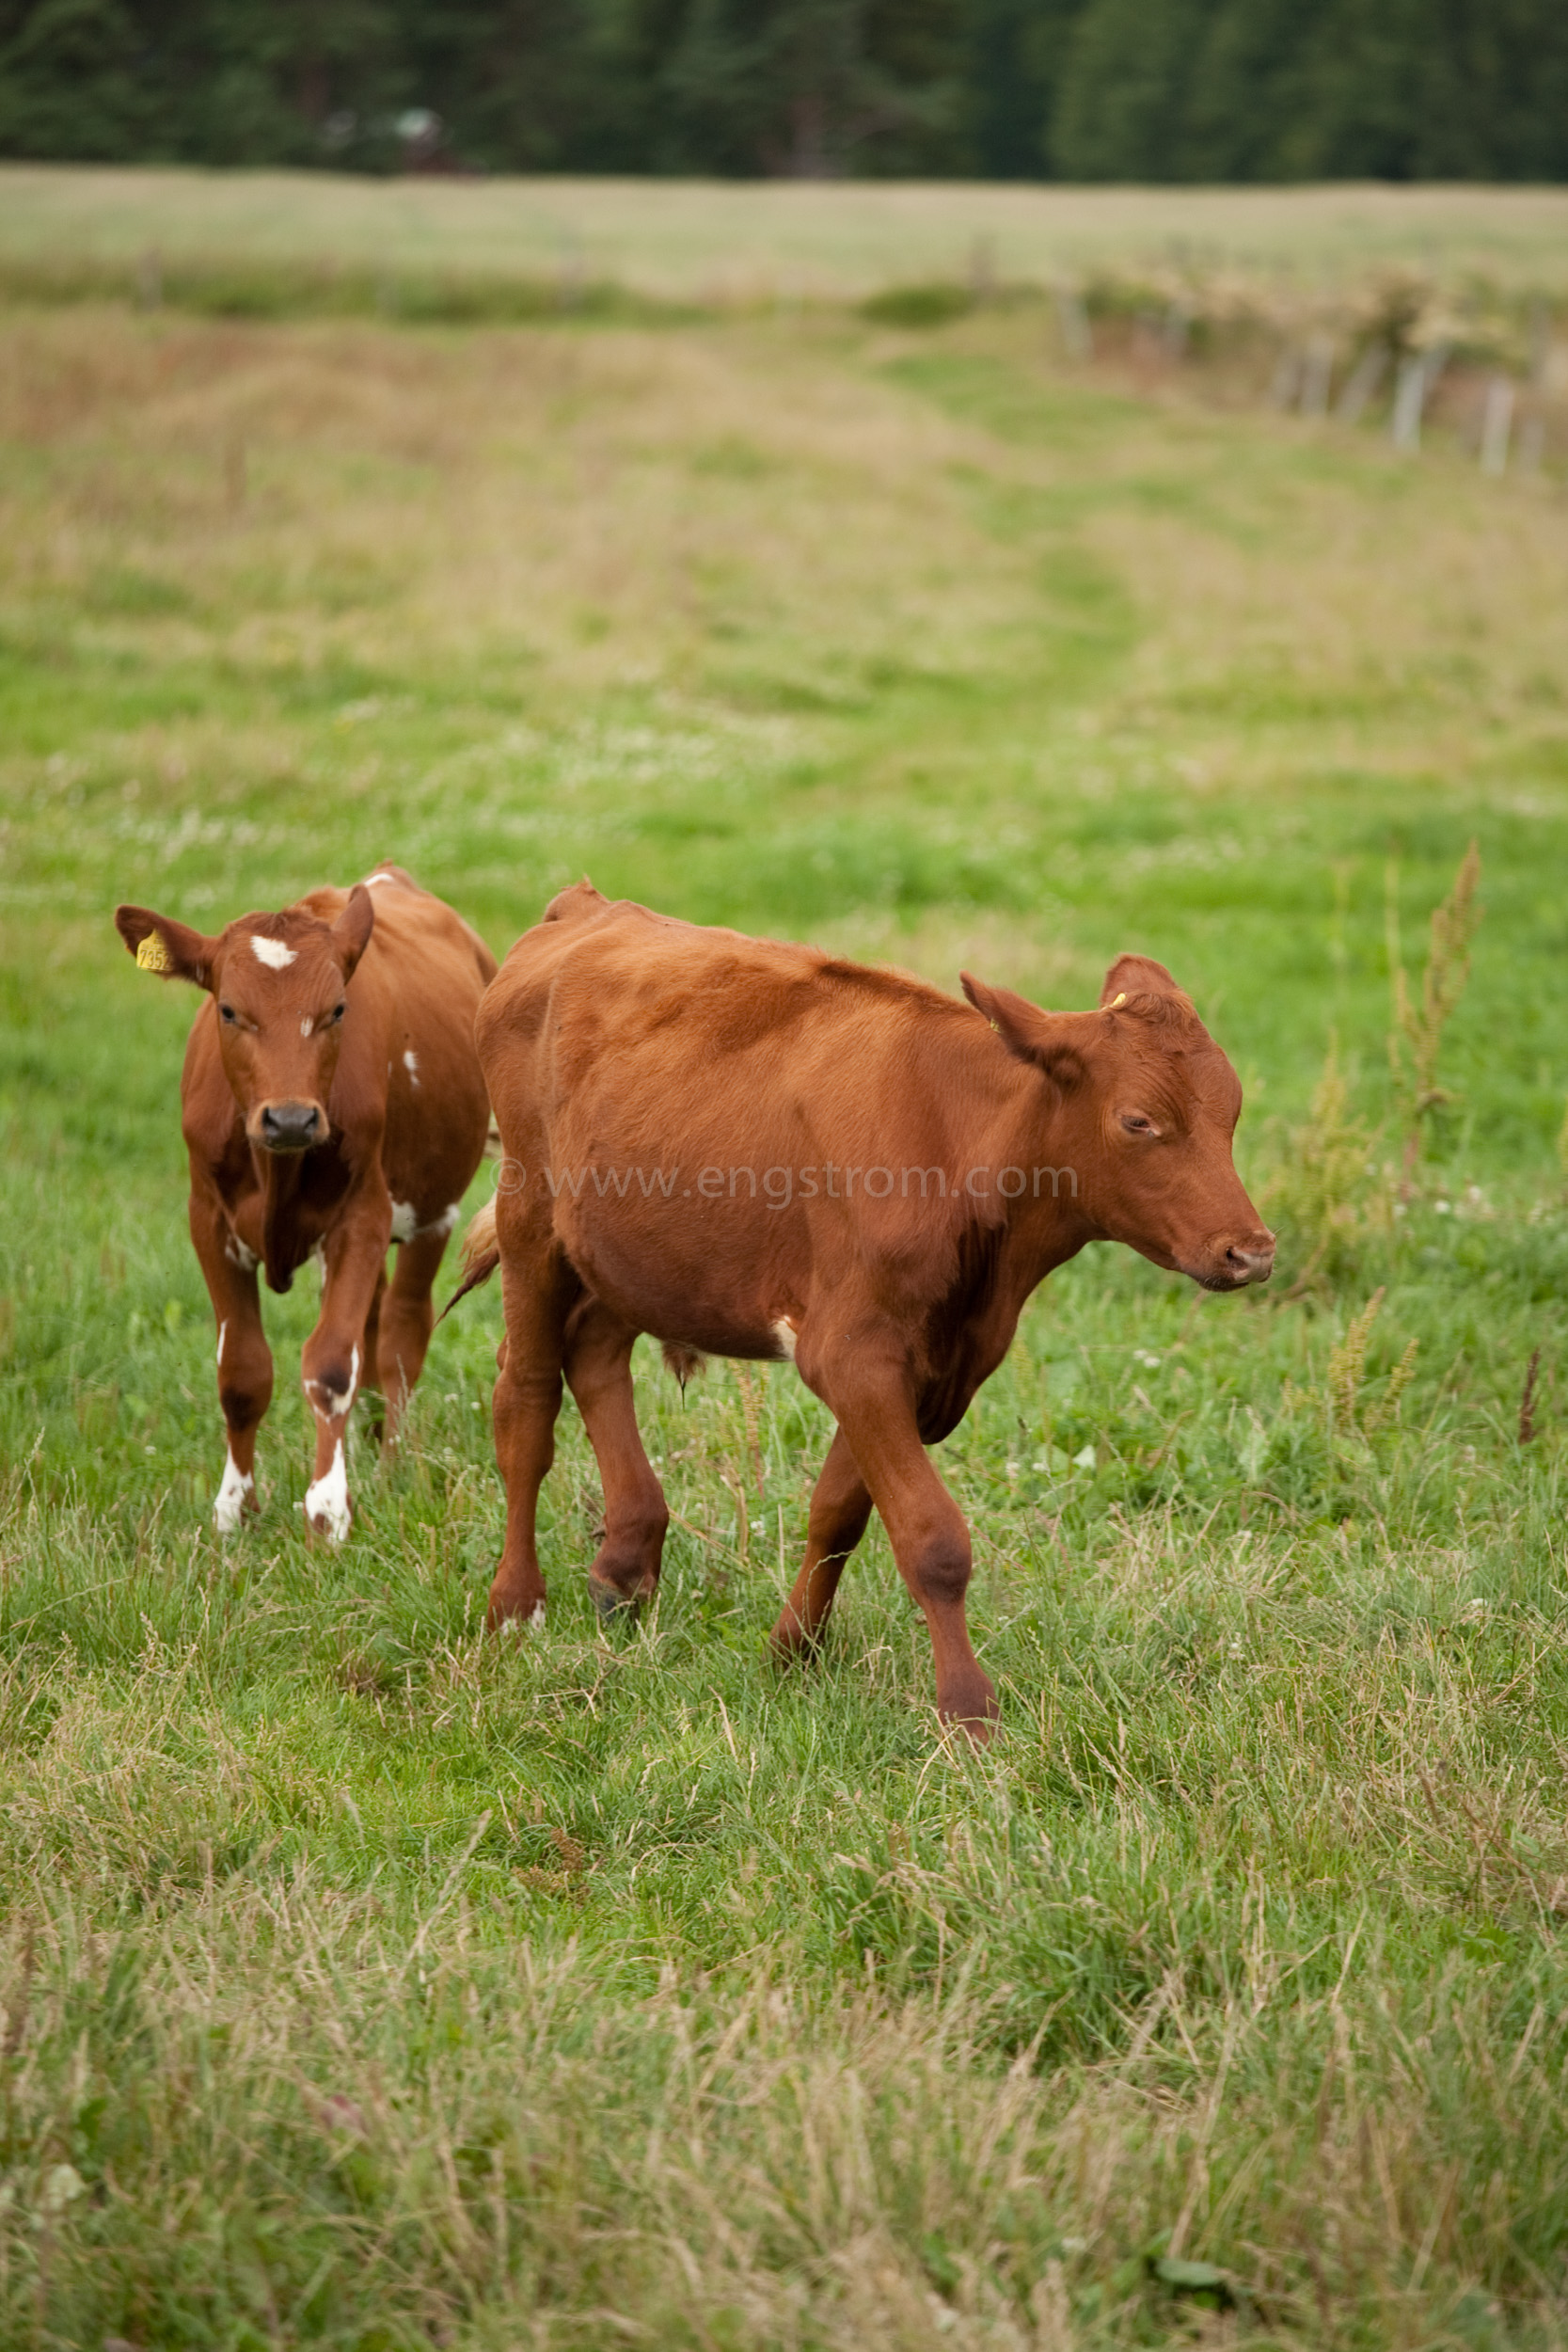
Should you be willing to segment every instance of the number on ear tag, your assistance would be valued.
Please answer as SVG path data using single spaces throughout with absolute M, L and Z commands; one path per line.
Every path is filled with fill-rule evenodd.
M 173 962 L 162 935 L 156 930 L 150 931 L 140 942 L 135 952 L 135 961 L 138 967 L 151 972 L 166 973 L 173 969 Z

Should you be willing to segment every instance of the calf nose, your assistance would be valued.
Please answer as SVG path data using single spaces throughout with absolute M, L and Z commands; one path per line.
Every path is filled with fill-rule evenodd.
M 1263 1247 L 1256 1248 L 1228 1247 L 1226 1252 L 1226 1268 L 1239 1283 L 1263 1282 L 1269 1279 L 1273 1270 L 1275 1256 L 1275 1244 L 1271 1237 Z
M 261 1138 L 267 1150 L 283 1152 L 303 1151 L 316 1141 L 322 1121 L 319 1107 L 313 1104 L 295 1101 L 264 1104 L 260 1114 Z

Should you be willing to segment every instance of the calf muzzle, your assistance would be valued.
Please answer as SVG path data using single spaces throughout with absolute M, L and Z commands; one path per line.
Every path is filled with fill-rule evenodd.
M 1227 1266 L 1241 1283 L 1260 1283 L 1269 1279 L 1272 1274 L 1275 1257 L 1275 1245 L 1270 1241 L 1266 1247 L 1259 1248 L 1229 1247 L 1226 1253 Z
M 1236 1243 L 1221 1246 L 1215 1252 L 1216 1263 L 1213 1273 L 1200 1277 L 1206 1287 L 1227 1290 L 1266 1282 L 1272 1275 L 1275 1259 L 1274 1236 L 1266 1235 L 1249 1237 L 1245 1244 Z
M 295 1100 L 264 1103 L 257 1107 L 247 1123 L 251 1141 L 276 1154 L 287 1155 L 303 1152 L 325 1140 L 328 1131 L 326 1117 L 318 1104 Z

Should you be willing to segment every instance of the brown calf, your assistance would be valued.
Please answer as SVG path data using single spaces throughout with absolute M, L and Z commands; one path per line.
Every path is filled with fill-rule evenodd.
M 971 1648 L 963 1605 L 972 1565 L 969 1531 L 924 1450 L 951 1431 L 1009 1346 L 1022 1305 L 1042 1278 L 1093 1239 L 1113 1238 L 1216 1291 L 1268 1279 L 1274 1245 L 1234 1171 L 1230 1143 L 1243 1099 L 1233 1069 L 1162 965 L 1130 955 L 1112 964 L 1099 1011 L 1053 1014 L 965 977 L 966 1005 L 912 977 L 605 902 L 586 882 L 563 893 L 514 948 L 480 1008 L 476 1040 L 506 1153 L 496 1200 L 470 1233 L 470 1280 L 501 1264 L 506 1328 L 493 1413 L 509 1518 L 489 1617 L 542 1619 L 545 1593 L 535 1549 L 536 1494 L 550 1463 L 563 1373 L 578 1405 L 603 1476 L 606 1534 L 589 1575 L 602 1609 L 634 1605 L 656 1589 L 668 1513 L 636 1426 L 628 1358 L 640 1331 L 684 1348 L 757 1359 L 789 1358 L 839 1423 L 811 1504 L 805 1564 L 772 1636 L 785 1655 L 815 1644 L 874 1502 L 933 1642 L 941 1714 L 978 1728 L 995 1715 L 995 1692 Z
M 219 1398 L 228 1431 L 228 1462 L 214 1510 L 216 1529 L 229 1534 L 254 1509 L 256 1433 L 271 1399 L 274 1372 L 261 1324 L 256 1268 L 263 1265 L 270 1289 L 284 1293 L 309 1257 L 323 1267 L 322 1314 L 302 1354 L 303 1387 L 317 1426 L 315 1470 L 304 1509 L 312 1529 L 341 1541 L 351 1524 L 345 1446 L 348 1415 L 360 1383 L 382 1391 L 388 1442 L 421 1368 L 434 1319 L 429 1296 L 463 1194 L 483 1152 L 488 1103 L 471 1036 L 475 1009 L 497 966 L 487 948 L 450 908 L 386 864 L 349 892 L 324 887 L 279 913 L 245 914 L 213 939 L 143 908 L 120 906 L 116 925 L 140 966 L 208 991 L 190 1034 L 182 1083 L 182 1124 L 191 1169 L 190 1231 L 216 1316 Z M 386 1284 L 389 1243 L 402 1244 L 395 1279 Z

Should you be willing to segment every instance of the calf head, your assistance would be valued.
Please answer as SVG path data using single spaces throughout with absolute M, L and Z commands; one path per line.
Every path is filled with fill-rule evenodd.
M 1081 1210 L 1099 1234 L 1126 1243 L 1164 1268 L 1181 1271 L 1210 1290 L 1226 1291 L 1266 1280 L 1273 1269 L 1275 1237 L 1262 1224 L 1234 1168 L 1231 1141 L 1242 1105 L 1242 1089 L 1231 1065 L 1164 965 L 1126 954 L 1111 964 L 1097 1012 L 1054 1014 L 963 975 L 965 993 L 994 1025 L 1011 1052 L 1038 1069 L 1047 1096 L 1048 1158 L 1073 1166 Z
M 221 1059 L 253 1148 L 278 1155 L 295 1155 L 325 1141 L 330 1134 L 328 1104 L 341 1047 L 347 987 L 372 932 L 374 911 L 370 891 L 358 884 L 332 925 L 300 908 L 242 916 L 213 939 L 150 910 L 122 904 L 116 912 L 117 928 L 139 965 L 167 977 L 182 977 L 209 992 L 214 999 Z

